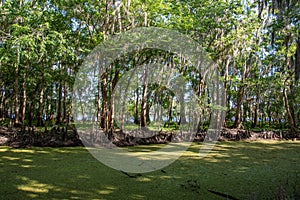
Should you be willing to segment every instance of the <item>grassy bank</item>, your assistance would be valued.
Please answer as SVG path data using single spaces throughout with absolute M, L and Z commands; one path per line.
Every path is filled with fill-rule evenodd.
M 224 195 L 229 198 L 244 199 L 272 199 L 283 197 L 294 199 L 300 198 L 300 142 L 283 141 L 249 142 L 219 142 L 208 156 L 202 159 L 198 158 L 197 153 L 201 144 L 194 143 L 181 158 L 162 170 L 144 174 L 136 178 L 131 178 L 120 172 L 104 165 L 92 157 L 86 149 L 81 147 L 65 148 L 38 148 L 14 149 L 7 147 L 0 147 L 0 199 L 132 199 L 225 199 Z M 128 147 L 135 151 L 142 151 L 141 146 L 137 147 Z M 143 147 L 154 149 L 162 146 L 156 145 Z

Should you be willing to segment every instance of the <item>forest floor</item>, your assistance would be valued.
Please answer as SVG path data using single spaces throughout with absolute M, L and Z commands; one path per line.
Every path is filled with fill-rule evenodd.
M 133 173 L 127 174 L 109 167 L 101 163 L 90 154 L 87 149 L 80 147 L 51 148 L 47 147 L 30 147 L 23 150 L 5 146 L 0 147 L 0 199 L 12 200 L 17 199 L 133 199 L 243 199 L 300 199 L 300 147 L 300 141 L 290 141 L 262 140 L 253 142 L 241 141 L 224 141 L 218 142 L 210 153 L 204 158 L 199 158 L 198 153 L 202 143 L 193 143 L 187 151 L 177 160 L 163 169 L 138 175 Z M 123 147 L 124 150 L 137 151 L 155 150 L 161 148 L 163 144 L 157 145 L 143 145 L 127 147 Z
M 80 137 L 76 129 L 69 126 L 69 128 L 61 127 L 52 127 L 49 131 L 45 131 L 30 129 L 22 130 L 19 128 L 12 128 L 0 127 L 0 146 L 4 145 L 18 148 L 34 146 L 45 147 L 55 147 L 78 146 L 83 146 L 83 142 L 85 139 L 82 133 Z M 178 142 L 187 141 L 202 142 L 206 135 L 205 131 L 195 134 L 179 134 L 174 131 L 165 131 L 156 133 L 148 137 L 141 137 L 145 132 L 135 132 L 133 133 L 126 131 L 115 130 L 110 137 L 110 141 L 119 147 L 140 145 L 157 144 L 163 144 L 171 142 Z M 292 139 L 288 130 L 275 130 L 255 131 L 240 129 L 235 129 L 223 128 L 220 132 L 219 141 L 235 141 L 244 140 L 248 141 L 267 140 L 283 140 Z M 293 140 L 299 140 L 299 138 L 293 138 Z M 107 134 L 103 136 L 107 139 Z M 91 135 L 88 135 L 88 141 Z M 137 134 L 137 137 L 133 136 Z

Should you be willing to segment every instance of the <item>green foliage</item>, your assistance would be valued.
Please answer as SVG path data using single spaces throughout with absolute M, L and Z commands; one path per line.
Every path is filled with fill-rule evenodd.
M 219 0 L 214 1 L 198 0 L 168 0 L 94 1 L 83 1 L 78 0 L 66 1 L 62 0 L 54 1 L 30 1 L 1 1 L 0 46 L 0 58 L 1 66 L 0 87 L 4 92 L 0 94 L 1 113 L 7 113 L 10 109 L 14 113 L 21 108 L 24 102 L 23 93 L 27 98 L 25 104 L 25 124 L 29 123 L 30 114 L 33 121 L 38 120 L 42 115 L 58 117 L 62 114 L 60 121 L 66 121 L 71 116 L 72 88 L 76 74 L 82 61 L 94 48 L 108 37 L 138 27 L 162 27 L 175 30 L 188 35 L 200 44 L 209 54 L 214 61 L 219 64 L 219 70 L 223 81 L 226 86 L 227 123 L 231 123 L 233 117 L 241 116 L 248 119 L 254 123 L 254 115 L 263 120 L 273 118 L 269 128 L 279 125 L 278 121 L 288 122 L 291 128 L 293 120 L 296 126 L 300 127 L 299 114 L 299 81 L 295 82 L 296 56 L 299 40 L 299 1 L 246 1 L 242 3 L 238 0 L 227 1 Z M 125 72 L 142 63 L 135 62 L 159 59 L 166 64 L 172 63 L 192 85 L 199 98 L 199 103 L 203 117 L 207 121 L 211 108 L 206 105 L 210 102 L 208 89 L 196 67 L 183 62 L 178 56 L 158 50 L 147 50 L 143 52 L 135 52 L 131 55 L 124 55 L 124 59 L 116 62 L 107 76 L 107 83 L 108 98 L 111 98 L 111 89 L 114 81 L 120 79 Z M 174 94 L 166 89 L 160 88 L 156 85 L 149 85 L 147 103 L 149 107 L 158 104 L 166 109 L 170 109 L 173 116 L 178 114 L 171 105 Z M 135 115 L 135 108 L 141 109 L 141 105 L 136 105 L 133 97 L 129 96 L 128 105 L 131 117 Z M 100 99 L 101 110 L 106 100 Z M 104 91 L 98 91 L 101 99 L 104 95 Z M 79 113 L 82 108 L 72 108 Z M 282 90 L 286 90 L 286 100 Z

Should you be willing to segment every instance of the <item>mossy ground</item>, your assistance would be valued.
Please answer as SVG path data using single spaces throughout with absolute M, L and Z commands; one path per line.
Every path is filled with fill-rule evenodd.
M 164 169 L 144 174 L 136 178 L 130 178 L 119 171 L 110 168 L 97 161 L 84 147 L 52 148 L 39 148 L 35 147 L 23 149 L 15 149 L 7 147 L 0 147 L 0 199 L 119 199 L 227 199 L 209 191 L 213 191 L 240 199 L 278 199 L 282 196 L 292 199 L 300 199 L 300 141 L 261 141 L 259 142 L 218 142 L 212 152 L 204 158 L 200 159 L 197 154 L 201 144 L 193 143 L 182 157 Z M 162 145 L 127 147 L 134 151 L 144 151 L 148 149 L 154 150 Z

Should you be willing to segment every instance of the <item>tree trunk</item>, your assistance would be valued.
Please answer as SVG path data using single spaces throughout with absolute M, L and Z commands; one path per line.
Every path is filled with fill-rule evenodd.
M 14 121 L 15 125 L 18 125 L 19 123 L 19 97 L 18 99 L 19 91 L 19 78 L 18 73 L 19 75 L 18 62 L 15 67 L 15 72 L 14 89 L 14 103 L 15 109 L 14 113 L 15 117 Z
M 151 95 L 151 91 L 148 91 L 147 94 L 146 100 L 147 98 L 146 107 L 146 119 L 147 123 L 151 122 L 150 115 L 150 110 L 152 105 L 151 105 L 150 101 Z
M 147 124 L 146 114 L 147 106 L 146 102 L 147 102 L 146 96 L 147 90 L 147 85 L 143 85 L 142 88 L 143 88 L 142 91 L 141 109 L 140 119 L 140 123 L 141 127 L 145 127 Z
M 58 105 L 57 109 L 56 124 L 59 125 L 61 124 L 62 112 L 62 81 L 59 81 L 58 88 L 59 86 L 58 91 L 58 99 L 57 103 Z
M 255 128 L 257 126 L 258 118 L 258 96 L 257 94 L 254 108 L 254 115 L 253 119 L 252 128 Z
M 40 84 L 41 89 L 40 87 L 39 98 L 38 108 L 37 119 L 37 126 L 42 126 L 43 123 L 42 118 L 43 103 L 44 89 L 44 78 L 43 76 Z
M 112 129 L 114 128 L 114 118 L 115 118 L 114 114 L 115 106 L 114 107 L 115 102 L 114 104 L 115 99 L 113 93 L 111 96 L 110 105 L 110 109 L 109 114 L 110 112 L 109 119 L 109 127 L 107 128 Z
M 31 102 L 29 107 L 28 116 L 28 126 L 31 127 L 33 126 L 33 115 L 34 111 L 35 99 L 35 93 L 33 92 L 30 97 L 31 98 Z
M 64 90 L 63 105 L 63 122 L 66 123 L 68 121 L 67 116 L 67 111 L 68 107 L 67 109 L 68 94 L 68 89 L 66 81 L 64 81 Z
M 290 109 L 289 102 L 287 94 L 285 85 L 284 84 L 283 92 L 284 102 L 286 110 L 288 115 L 288 119 L 290 127 L 292 137 L 295 137 L 296 135 L 296 130 L 294 122 L 293 116 Z
M 1 84 L 0 87 L 0 122 L 1 124 L 4 120 L 4 95 L 3 91 L 2 87 L 3 88 Z M 0 77 L 1 79 L 1 74 Z
M 243 96 L 244 90 L 243 86 L 242 85 L 238 92 L 237 103 L 236 108 L 235 119 L 233 127 L 236 128 L 238 128 L 240 126 L 241 120 L 241 116 L 240 111 L 241 113 L 241 108 Z
M 228 83 L 229 71 L 230 60 L 229 56 L 226 60 L 225 68 L 224 81 L 224 90 L 223 94 L 224 92 L 223 96 L 228 99 L 229 99 L 231 98 L 227 98 L 227 87 Z M 225 126 L 226 128 L 226 118 L 224 118 L 224 122 L 222 122 L 224 128 Z M 224 107 L 225 105 L 228 109 L 230 105 L 231 104 L 226 105 L 226 102 L 224 102 Z M 227 112 L 231 109 L 229 109 L 225 112 Z M 226 114 L 225 115 L 226 117 Z
M 107 127 L 108 115 L 108 100 L 107 83 L 107 74 L 105 71 L 101 76 L 101 91 L 102 97 L 101 114 L 101 118 L 100 127 L 107 131 L 108 125 Z
M 97 121 L 101 127 L 101 118 L 102 120 L 101 115 L 101 82 L 102 81 L 98 80 L 97 91 Z
M 296 89 L 299 85 L 300 75 L 300 31 L 299 29 L 298 34 L 297 47 L 295 55 L 295 84 L 293 88 L 295 90 L 296 90 L 295 87 Z M 295 121 L 295 126 L 296 128 L 298 124 L 299 126 L 300 120 L 300 108 L 299 103 L 298 105 L 295 101 L 293 102 L 294 104 L 293 109 L 295 113 L 294 115 Z M 291 93 L 294 95 L 293 99 L 295 100 L 296 99 L 297 91 L 294 91 Z
M 185 102 L 184 97 L 185 93 L 183 92 L 181 93 L 180 102 L 180 124 L 184 124 L 188 121 L 186 121 L 185 106 Z
M 140 125 L 141 127 L 145 127 L 147 124 L 147 116 L 146 118 L 147 112 L 147 98 L 148 82 L 148 65 L 146 65 L 143 72 L 144 79 L 143 80 L 142 91 L 141 108 L 140 121 Z
M 135 103 L 135 107 L 134 122 L 135 124 L 139 124 L 139 112 L 138 108 L 139 102 L 139 89 L 137 85 L 136 94 L 135 92 L 136 98 Z
M 25 127 L 24 121 L 25 123 L 25 117 L 26 105 L 27 101 L 26 86 L 26 77 L 27 75 L 25 71 L 23 75 L 22 91 L 22 95 L 21 110 L 21 124 L 23 131 Z
M 171 96 L 169 99 L 170 102 L 168 116 L 168 122 L 172 122 L 172 113 L 173 103 L 173 99 Z
M 298 34 L 297 47 L 295 55 L 295 84 L 297 85 L 300 78 L 300 31 L 299 29 Z

